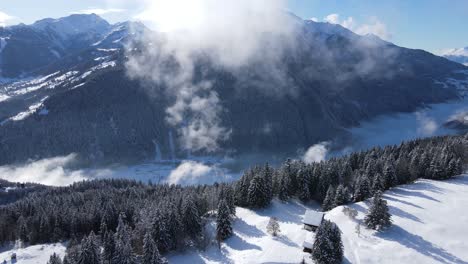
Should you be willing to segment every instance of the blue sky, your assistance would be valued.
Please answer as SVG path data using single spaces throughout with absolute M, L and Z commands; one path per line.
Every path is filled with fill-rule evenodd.
M 374 33 L 399 45 L 412 48 L 421 48 L 433 52 L 438 52 L 444 49 L 468 46 L 468 0 L 328 0 L 288 0 L 288 9 L 304 19 L 314 18 L 320 21 L 327 21 L 341 24 L 359 33 Z M 127 20 L 142 11 L 135 9 L 142 2 L 147 0 L 41 0 L 0 0 L 0 24 L 14 24 L 20 22 L 29 23 L 45 17 L 60 17 L 76 12 L 88 12 L 92 9 L 111 22 Z

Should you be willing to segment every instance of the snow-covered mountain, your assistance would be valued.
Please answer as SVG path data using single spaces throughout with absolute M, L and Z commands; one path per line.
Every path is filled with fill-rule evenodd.
M 177 158 L 183 159 L 187 154 L 177 140 L 176 129 L 166 122 L 166 110 L 173 102 L 173 98 L 164 94 L 148 95 L 147 83 L 129 78 L 125 66 L 130 51 L 125 50 L 125 43 L 139 39 L 139 34 L 149 30 L 142 24 L 131 21 L 112 25 L 95 15 L 74 15 L 66 18 L 41 20 L 33 24 L 0 28 L 0 68 L 1 72 L 0 99 L 0 164 L 68 155 L 73 152 L 92 162 L 139 161 L 159 156 L 163 159 Z M 272 80 L 260 65 L 248 65 L 241 76 L 207 63 L 196 64 L 210 79 L 223 107 L 222 125 L 232 130 L 230 138 L 220 146 L 225 153 L 276 153 L 296 154 L 298 149 L 308 147 L 318 142 L 348 135 L 347 129 L 378 115 L 399 112 L 410 112 L 421 106 L 460 98 L 466 92 L 468 75 L 465 67 L 424 51 L 402 48 L 371 35 L 360 36 L 338 25 L 297 20 L 297 44 L 286 52 L 279 67 L 288 82 L 286 88 L 294 92 L 281 97 L 263 93 L 256 87 L 285 87 L 281 80 Z M 243 93 L 236 92 L 239 87 L 247 87 Z
M 468 47 L 463 48 L 451 49 L 450 49 L 443 52 L 442 55 L 443 56 L 450 60 L 463 64 L 466 66 L 468 66 Z

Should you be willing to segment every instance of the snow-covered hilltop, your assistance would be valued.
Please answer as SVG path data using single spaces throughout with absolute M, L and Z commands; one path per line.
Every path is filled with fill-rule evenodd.
M 419 180 L 413 184 L 401 186 L 387 191 L 384 196 L 388 203 L 394 224 L 387 230 L 380 233 L 366 229 L 363 225 L 363 219 L 368 207 L 369 201 L 354 204 L 347 206 L 358 211 L 357 219 L 351 219 L 343 213 L 343 205 L 327 212 L 325 218 L 335 222 L 341 230 L 345 251 L 345 263 L 390 263 L 468 263 L 468 253 L 466 249 L 466 239 L 468 231 L 464 224 L 468 222 L 468 213 L 465 207 L 468 202 L 468 175 L 464 175 L 445 181 Z M 234 236 L 226 241 L 219 250 L 215 245 L 204 251 L 173 255 L 168 259 L 174 263 L 300 263 L 303 258 L 309 263 L 313 263 L 309 254 L 303 252 L 302 246 L 308 232 L 303 229 L 302 220 L 307 209 L 319 209 L 319 205 L 305 205 L 297 201 L 286 202 L 274 201 L 270 207 L 262 210 L 252 210 L 237 208 L 237 218 L 234 223 Z M 276 239 L 267 233 L 266 226 L 270 217 L 278 217 L 281 233 Z M 357 223 L 361 223 L 360 236 L 356 232 Z
M 359 212 L 354 220 L 343 214 L 343 206 L 338 207 L 327 213 L 325 218 L 335 222 L 341 230 L 345 251 L 345 263 L 442 263 L 453 264 L 468 263 L 468 254 L 465 243 L 468 231 L 464 224 L 468 222 L 468 213 L 466 209 L 468 202 L 468 174 L 445 181 L 419 180 L 413 184 L 401 186 L 387 191 L 384 196 L 392 213 L 393 227 L 380 233 L 366 229 L 361 225 L 360 234 L 356 234 L 356 224 L 361 223 L 368 208 L 368 201 L 347 205 Z M 215 244 L 202 251 L 190 251 L 179 254 L 173 254 L 168 257 L 170 263 L 298 263 L 303 259 L 308 263 L 313 263 L 308 254 L 303 252 L 302 246 L 308 232 L 303 229 L 302 220 L 307 209 L 320 209 L 317 204 L 305 205 L 297 201 L 282 202 L 275 199 L 269 208 L 258 210 L 237 208 L 237 217 L 233 224 L 234 236 L 225 241 L 220 250 Z M 17 253 L 18 262 L 23 264 L 44 263 L 55 252 L 63 257 L 65 248 L 62 244 L 32 246 L 22 249 L 13 249 L 0 253 L 0 261 L 9 259 L 12 253 Z M 279 237 L 273 237 L 267 233 L 266 227 L 270 217 L 277 217 L 281 231 Z

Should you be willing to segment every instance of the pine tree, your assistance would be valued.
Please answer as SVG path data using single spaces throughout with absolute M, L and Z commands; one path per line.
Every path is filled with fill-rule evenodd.
M 48 260 L 47 264 L 62 264 L 62 261 L 59 256 L 58 257 L 56 253 L 53 253 L 50 257 L 49 262 Z
M 217 226 L 217 233 L 216 237 L 218 241 L 222 241 L 230 237 L 233 233 L 231 224 L 230 211 L 226 201 L 222 199 L 219 203 L 218 207 L 217 222 L 216 220 Z
M 386 163 L 385 167 L 384 165 L 383 178 L 384 179 L 383 181 L 384 189 L 387 190 L 391 188 L 396 186 L 398 183 L 398 181 L 396 175 L 396 171 L 394 165 L 393 166 L 394 162 L 393 160 L 391 161 Z
M 167 262 L 161 257 L 161 256 L 154 240 L 153 240 L 152 236 L 148 231 L 145 235 L 143 242 L 143 253 L 142 260 L 141 264 L 162 264 Z
M 182 220 L 186 233 L 193 238 L 197 238 L 201 233 L 202 229 L 202 225 L 198 210 L 194 202 L 194 198 L 190 196 L 185 199 L 183 204 L 182 207 Z
M 29 237 L 27 225 L 25 218 L 22 216 L 21 215 L 18 219 L 18 225 L 17 236 L 21 241 L 25 243 L 29 241 Z
M 132 264 L 136 263 L 136 260 L 133 251 L 132 247 L 129 240 L 125 241 L 122 239 L 118 237 L 116 237 L 116 249 L 111 263 L 114 264 Z
M 342 244 L 340 231 L 336 225 L 328 220 L 324 220 L 318 229 L 316 234 L 315 239 L 312 250 L 312 259 L 318 264 L 338 264 L 342 262 L 343 256 L 343 244 Z
M 249 206 L 256 208 L 264 206 L 263 205 L 263 198 L 265 194 L 263 188 L 261 179 L 257 174 L 251 181 L 248 190 L 248 202 Z
M 290 185 L 289 181 L 289 177 L 283 174 L 281 174 L 279 175 L 280 179 L 278 198 L 283 201 L 287 201 L 290 197 L 289 192 L 289 185 Z
M 343 185 L 341 184 L 337 187 L 334 200 L 334 205 L 338 206 L 343 205 L 347 202 L 346 193 L 346 191 Z
M 385 189 L 385 185 L 382 174 L 378 173 L 377 174 L 376 173 L 372 182 L 372 186 L 371 189 L 372 193 L 375 193 L 379 191 L 384 191 Z
M 81 247 L 78 258 L 77 264 L 100 264 L 99 246 L 97 244 L 96 238 L 94 234 L 94 232 L 91 232 L 89 236 L 83 239 L 81 243 Z
M 357 180 L 354 195 L 354 202 L 359 202 L 365 200 L 369 195 L 369 181 L 367 175 L 364 174 Z
M 103 264 L 107 264 L 111 263 L 113 255 L 114 255 L 115 251 L 115 247 L 114 234 L 111 232 L 113 231 L 106 231 L 105 235 L 104 233 L 103 246 L 103 250 L 101 254 L 101 257 Z
M 365 223 L 368 228 L 376 230 L 383 230 L 391 225 L 391 217 L 386 201 L 382 199 L 382 192 L 377 192 L 373 198 L 372 203 L 366 216 L 364 220 Z
M 335 192 L 333 187 L 331 185 L 328 189 L 328 190 L 322 205 L 322 209 L 325 211 L 328 211 L 336 207 L 335 200 Z
M 277 236 L 280 231 L 280 227 L 276 217 L 271 217 L 267 225 L 267 232 L 271 234 L 273 236 Z

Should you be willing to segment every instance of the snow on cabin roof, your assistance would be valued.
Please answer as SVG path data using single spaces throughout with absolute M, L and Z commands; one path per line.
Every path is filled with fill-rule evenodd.
M 303 223 L 309 225 L 315 226 L 319 226 L 321 223 L 323 219 L 324 215 L 324 213 L 310 210 L 307 210 L 305 215 L 304 218 Z

